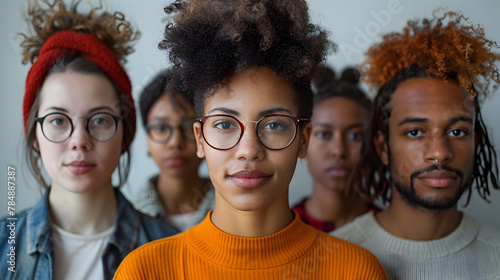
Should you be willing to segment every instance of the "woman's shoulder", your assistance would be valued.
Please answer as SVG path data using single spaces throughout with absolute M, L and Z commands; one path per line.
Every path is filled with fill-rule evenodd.
M 7 244 L 15 243 L 17 239 L 18 241 L 20 236 L 20 232 L 24 232 L 24 230 L 27 226 L 28 216 L 33 208 L 31 207 L 21 211 L 17 213 L 10 212 L 0 218 L 0 240 L 5 240 Z
M 48 212 L 48 205 L 46 196 L 41 198 L 36 204 L 30 207 L 17 211 L 16 206 L 8 207 L 8 211 L 4 216 L 0 217 L 0 223 L 2 230 L 2 238 L 5 231 L 3 230 L 12 225 L 16 225 L 11 227 L 17 231 L 22 228 L 26 227 L 28 222 L 29 222 L 31 226 L 37 226 L 41 224 L 47 223 L 50 219 Z
M 127 255 L 120 265 L 115 275 L 114 279 L 145 279 L 152 275 L 166 275 L 171 270 L 167 267 L 174 266 L 175 268 L 175 262 L 179 260 L 179 254 L 188 244 L 186 238 L 186 233 L 179 233 L 179 234 L 172 236 L 147 243 L 136 249 Z
M 330 263 L 336 267 L 342 267 L 347 274 L 357 274 L 360 278 L 354 278 L 357 279 L 387 279 L 385 272 L 381 264 L 374 254 L 368 250 L 360 246 L 355 244 L 330 235 L 327 233 L 319 231 L 318 237 L 314 249 L 317 254 L 325 256 L 325 259 L 328 259 Z M 363 278 L 369 276 L 367 275 L 376 276 L 375 278 Z
M 175 235 L 152 241 L 143 245 L 131 252 L 127 258 L 132 255 L 133 258 L 140 259 L 146 256 L 152 256 L 160 258 L 169 258 L 171 253 L 175 252 L 178 249 L 186 245 L 186 236 L 185 232 L 183 233 L 179 233 Z

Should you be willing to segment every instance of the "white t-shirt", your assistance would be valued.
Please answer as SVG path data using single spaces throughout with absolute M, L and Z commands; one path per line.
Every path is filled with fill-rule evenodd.
M 104 277 L 101 257 L 112 234 L 116 226 L 114 226 L 100 233 L 92 235 L 82 235 L 76 234 L 66 231 L 59 227 L 53 224 L 52 226 L 53 230 L 52 240 L 54 244 L 54 279 L 103 279 Z

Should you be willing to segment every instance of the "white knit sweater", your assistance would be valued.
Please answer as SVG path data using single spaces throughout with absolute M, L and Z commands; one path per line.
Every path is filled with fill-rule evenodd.
M 373 211 L 357 218 L 352 222 L 330 233 L 335 236 L 357 244 L 369 250 L 376 255 L 385 269 L 389 279 L 416 279 L 420 280 L 431 279 L 475 279 L 500 279 L 500 232 L 480 226 L 473 218 L 464 214 L 461 222 L 458 228 L 450 234 L 440 239 L 429 241 L 414 241 L 397 237 L 388 232 L 377 223 Z

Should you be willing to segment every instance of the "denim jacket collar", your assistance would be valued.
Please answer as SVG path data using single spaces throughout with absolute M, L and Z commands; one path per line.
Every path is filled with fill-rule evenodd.
M 52 229 L 51 224 L 51 220 L 49 212 L 48 198 L 49 192 L 46 192 L 44 196 L 30 211 L 27 218 L 27 236 L 28 240 L 27 247 L 27 253 L 32 254 L 36 252 L 43 254 L 53 250 L 53 245 L 51 239 Z M 117 201 L 117 212 L 116 219 L 115 226 L 116 226 L 109 243 L 115 246 L 122 254 L 126 254 L 135 248 L 138 239 L 140 223 L 140 216 L 126 200 L 119 190 L 115 189 Z
M 117 200 L 117 212 L 115 226 L 116 226 L 115 230 L 112 235 L 109 243 L 117 247 L 122 254 L 127 254 L 136 247 L 138 239 L 139 239 L 140 217 L 138 212 L 134 210 L 133 206 L 128 202 L 118 189 L 115 189 Z
M 48 196 L 49 192 L 47 191 L 44 196 L 29 212 L 27 218 L 27 254 L 32 254 L 38 251 L 43 254 L 48 252 L 53 249 L 53 245 L 50 237 L 52 233 L 51 220 L 49 212 L 48 201 Z

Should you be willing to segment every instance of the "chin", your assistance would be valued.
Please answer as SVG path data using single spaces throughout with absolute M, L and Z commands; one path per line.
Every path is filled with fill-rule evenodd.
M 232 201 L 230 201 L 226 200 L 227 203 L 233 208 L 239 211 L 258 211 L 266 208 L 269 207 L 269 203 L 268 203 L 262 199 L 257 198 L 243 197 L 239 197 L 241 198 L 232 199 Z
M 337 180 L 333 183 L 326 184 L 326 189 L 330 190 L 331 191 L 341 192 L 345 192 L 347 184 L 347 180 Z

